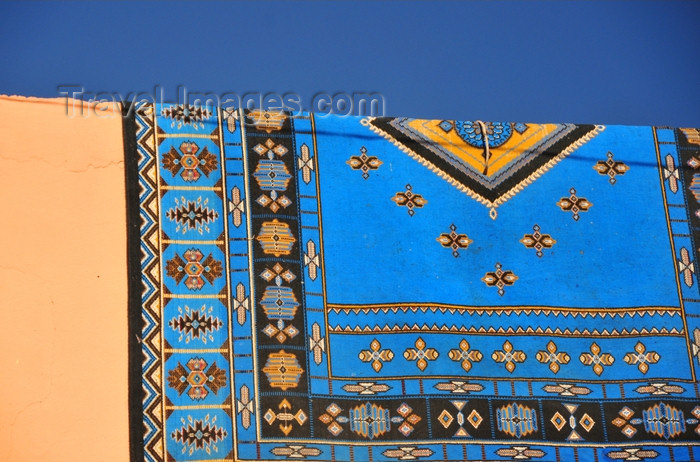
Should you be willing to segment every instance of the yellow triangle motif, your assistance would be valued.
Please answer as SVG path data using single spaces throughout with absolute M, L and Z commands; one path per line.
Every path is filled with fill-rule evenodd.
M 514 196 L 579 147 L 589 141 L 603 130 L 604 126 L 564 124 L 526 124 L 522 123 L 416 119 L 404 118 L 365 118 L 363 123 L 393 143 L 403 151 L 460 190 L 489 208 L 490 218 L 497 219 L 496 208 Z

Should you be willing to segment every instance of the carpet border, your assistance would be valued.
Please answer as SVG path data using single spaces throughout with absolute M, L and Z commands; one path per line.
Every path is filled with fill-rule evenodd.
M 136 128 L 134 108 L 130 103 L 124 103 L 122 107 L 126 207 L 127 241 L 127 269 L 128 291 L 127 316 L 128 320 L 128 390 L 129 452 L 131 461 L 144 461 L 143 416 L 142 354 L 141 336 L 143 328 L 140 233 L 141 221 L 140 217 L 138 155 L 135 134 Z

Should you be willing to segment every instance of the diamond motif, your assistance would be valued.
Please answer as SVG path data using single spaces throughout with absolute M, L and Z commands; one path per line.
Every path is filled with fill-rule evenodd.
M 513 285 L 518 278 L 511 270 L 503 271 L 500 262 L 495 264 L 496 272 L 487 272 L 481 280 L 489 287 L 497 287 L 499 296 L 503 296 L 505 292 L 504 287 Z
M 350 430 L 365 438 L 373 439 L 384 434 L 390 430 L 390 419 L 389 410 L 375 404 L 368 402 L 350 409 Z
M 590 432 L 593 427 L 595 423 L 595 421 L 586 413 L 584 413 L 584 414 L 579 421 L 579 422 L 586 431 Z
M 406 417 L 410 414 L 412 413 L 412 408 L 405 403 L 402 403 L 400 407 L 396 410 L 401 416 L 405 418 Z
M 521 438 L 537 431 L 537 415 L 535 410 L 523 405 L 516 403 L 512 403 L 496 409 L 496 417 L 498 430 L 512 437 Z
M 459 349 L 453 349 L 448 352 L 448 356 L 451 360 L 461 362 L 461 365 L 465 372 L 467 372 L 472 368 L 473 362 L 479 362 L 482 360 L 483 356 L 481 352 L 477 350 L 471 350 L 468 342 L 464 339 L 462 339 L 459 345 Z
M 409 216 L 413 216 L 415 212 L 414 209 L 421 208 L 429 202 L 424 199 L 422 195 L 413 193 L 411 184 L 406 184 L 406 192 L 397 192 L 391 199 L 399 206 L 406 206 Z
M 197 143 L 185 141 L 179 147 L 179 152 L 173 147 L 162 156 L 163 167 L 169 171 L 174 176 L 182 170 L 180 174 L 181 178 L 187 182 L 195 182 L 199 180 L 201 176 L 200 172 L 209 178 L 210 173 L 218 169 L 218 163 L 217 156 L 208 151 L 208 147 L 204 147 L 201 151 Z
M 561 431 L 562 429 L 566 424 L 566 419 L 558 412 L 557 411 L 554 415 L 550 420 L 555 427 L 558 431 Z
M 533 234 L 525 234 L 524 237 L 519 241 L 527 248 L 536 249 L 536 255 L 541 258 L 543 254 L 542 250 L 551 248 L 557 242 L 548 234 L 540 233 L 540 228 L 536 223 L 533 227 Z
M 372 367 L 377 373 L 383 368 L 383 362 L 389 362 L 394 358 L 394 353 L 390 350 L 382 350 L 380 342 L 374 338 L 370 345 L 370 350 L 362 350 L 358 356 L 361 361 L 366 362 L 372 362 Z
M 607 154 L 607 160 L 603 161 L 599 161 L 592 167 L 601 175 L 609 177 L 609 183 L 613 186 L 616 182 L 616 175 L 623 175 L 631 168 L 625 164 L 625 163 L 613 160 L 613 153 L 609 152 Z
M 628 420 L 634 415 L 634 411 L 628 407 L 625 406 L 624 408 L 619 411 L 619 413 L 624 419 Z
M 646 374 L 649 369 L 649 364 L 654 364 L 658 362 L 661 356 L 655 351 L 647 352 L 646 347 L 642 342 L 637 342 L 634 349 L 636 351 L 625 354 L 624 359 L 625 363 L 632 365 L 637 365 L 638 369 L 642 374 Z
M 432 361 L 438 358 L 439 354 L 434 348 L 426 348 L 425 342 L 419 337 L 414 343 L 415 348 L 407 348 L 404 353 L 404 358 L 409 361 L 416 361 L 416 365 L 422 372 L 428 367 L 428 361 Z
M 570 197 L 562 197 L 556 204 L 564 211 L 572 211 L 572 218 L 576 221 L 578 221 L 580 217 L 579 212 L 587 212 L 593 204 L 583 197 L 577 197 L 575 188 L 570 188 Z
M 661 402 L 643 411 L 643 415 L 642 419 L 644 424 L 645 431 L 653 435 L 663 438 L 667 440 L 673 438 L 686 431 L 686 422 L 684 416 L 683 411 L 665 403 Z
M 481 416 L 476 410 L 472 410 L 472 411 L 467 418 L 467 419 L 475 429 L 479 427 L 483 420 Z
M 505 363 L 506 370 L 511 373 L 516 369 L 516 363 L 523 363 L 526 359 L 526 355 L 523 351 L 515 350 L 512 344 L 507 340 L 503 345 L 503 350 L 497 350 L 493 352 L 492 357 L 493 360 L 498 363 Z
M 638 432 L 635 428 L 630 425 L 626 425 L 621 431 L 623 434 L 629 438 L 631 438 Z
M 446 132 L 447 132 L 451 131 L 454 127 L 453 123 L 447 120 L 444 120 L 439 123 L 439 127 Z
M 360 149 L 360 156 L 355 155 L 350 157 L 350 158 L 346 163 L 354 170 L 358 170 L 362 171 L 362 176 L 365 180 L 369 178 L 369 171 L 377 169 L 384 163 L 375 156 L 368 156 L 366 147 L 362 146 Z
M 444 428 L 448 428 L 454 420 L 454 418 L 447 410 L 443 410 L 439 416 L 438 415 L 438 420 L 442 425 Z
M 337 422 L 333 421 L 327 428 L 334 436 L 338 436 L 343 430 L 343 429 Z
M 294 354 L 285 352 L 284 349 L 269 355 L 266 363 L 262 370 L 266 375 L 270 383 L 270 387 L 279 388 L 284 391 L 289 388 L 297 388 L 301 375 L 305 372 L 299 365 L 297 358 Z
M 590 347 L 590 353 L 586 352 L 581 353 L 579 358 L 582 364 L 587 365 L 585 366 L 593 365 L 593 370 L 596 375 L 600 376 L 604 370 L 604 366 L 611 366 L 614 362 L 614 357 L 608 353 L 603 353 L 597 343 L 593 342 Z
M 276 421 L 280 422 L 279 427 L 286 437 L 293 430 L 293 422 L 296 421 L 298 425 L 302 426 L 308 419 L 307 415 L 301 409 L 294 413 L 291 404 L 284 398 L 278 405 L 280 412 L 276 413 L 271 409 L 267 410 L 263 417 L 270 426 Z
M 398 416 L 393 417 L 389 420 L 393 423 L 400 424 L 398 428 L 400 433 L 407 437 L 414 431 L 414 425 L 421 421 L 421 417 L 413 413 L 413 409 L 406 403 L 402 403 L 397 410 Z
M 408 437 L 413 430 L 413 427 L 406 422 L 404 422 L 399 426 L 399 430 L 404 436 Z
M 549 369 L 556 374 L 560 369 L 560 364 L 569 364 L 570 358 L 568 354 L 564 352 L 558 352 L 556 344 L 551 340 L 546 346 L 547 350 L 545 351 L 538 351 L 536 358 L 540 363 L 549 363 Z
M 453 249 L 452 253 L 455 258 L 459 257 L 459 250 L 462 249 L 466 250 L 473 241 L 465 234 L 460 234 L 456 233 L 456 225 L 451 224 L 449 233 L 443 233 L 436 239 L 443 247 Z

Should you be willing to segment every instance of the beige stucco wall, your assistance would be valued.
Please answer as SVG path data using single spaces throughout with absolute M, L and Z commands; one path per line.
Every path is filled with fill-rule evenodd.
M 96 113 L 88 108 L 71 118 L 66 115 L 65 99 L 16 98 L 0 96 L 0 256 L 0 445 L 0 461 L 128 461 L 126 236 L 122 124 L 118 112 Z

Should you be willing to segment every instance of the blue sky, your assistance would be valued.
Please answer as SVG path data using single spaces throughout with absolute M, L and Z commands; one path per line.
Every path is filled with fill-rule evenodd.
M 200 92 L 295 92 L 308 102 L 316 92 L 380 92 L 385 98 L 387 115 L 435 118 L 648 125 L 700 126 L 700 3 L 694 2 L 405 2 L 310 2 L 122 2 L 72 3 L 0 2 L 0 64 L 0 93 L 50 97 L 58 96 L 58 84 L 79 84 L 91 92 L 153 92 L 154 85 L 161 85 L 168 97 L 175 97 L 178 85 Z

